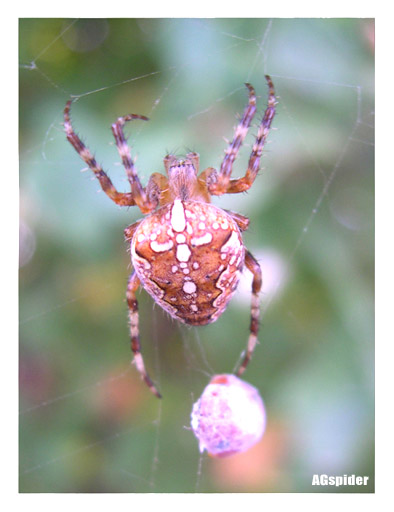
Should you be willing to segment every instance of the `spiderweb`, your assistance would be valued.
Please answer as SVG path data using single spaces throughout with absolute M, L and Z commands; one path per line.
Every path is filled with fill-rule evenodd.
M 20 24 L 20 180 L 21 184 L 20 359 L 20 492 L 77 493 L 310 492 L 313 473 L 370 475 L 370 485 L 360 492 L 373 490 L 373 145 L 373 20 L 209 19 L 79 20 L 21 19 Z M 266 105 L 265 73 L 271 74 L 278 96 L 277 114 L 262 161 L 263 169 L 250 193 L 215 199 L 215 204 L 249 216 L 252 225 L 245 235 L 246 245 L 261 263 L 264 278 L 260 343 L 244 379 L 260 389 L 268 411 L 268 429 L 261 443 L 248 453 L 228 460 L 213 460 L 201 455 L 189 426 L 191 408 L 214 373 L 230 373 L 238 363 L 248 335 L 250 280 L 246 274 L 227 312 L 213 325 L 193 330 L 171 321 L 142 291 L 139 296 L 142 351 L 149 371 L 165 398 L 159 402 L 146 390 L 130 360 L 124 292 L 131 263 L 122 239 L 123 228 L 140 218 L 137 211 L 116 208 L 99 189 L 90 172 L 79 173 L 84 165 L 66 141 L 62 126 L 62 110 L 68 98 L 74 97 L 72 116 L 75 128 L 121 191 L 128 185 L 108 128 L 117 116 L 132 112 L 149 116 L 149 123 L 133 123 L 127 128 L 138 171 L 144 184 L 152 172 L 163 172 L 162 159 L 167 152 L 183 154 L 192 149 L 200 153 L 202 167 L 219 167 L 226 143 L 247 99 L 244 82 L 252 82 L 258 94 L 258 115 L 235 165 L 234 175 L 244 173 L 258 123 Z

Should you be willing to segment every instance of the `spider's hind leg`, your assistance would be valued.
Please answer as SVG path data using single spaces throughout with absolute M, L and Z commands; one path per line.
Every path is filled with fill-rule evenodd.
M 256 345 L 258 341 L 257 337 L 259 328 L 260 307 L 259 300 L 259 295 L 262 285 L 262 272 L 259 264 L 249 251 L 246 251 L 245 258 L 245 264 L 248 269 L 253 274 L 252 289 L 251 315 L 250 328 L 250 332 L 246 352 L 242 362 L 237 372 L 237 376 L 241 376 L 245 370 L 251 358 Z
M 131 348 L 134 355 L 134 359 L 133 361 L 146 384 L 150 389 L 158 398 L 162 398 L 161 395 L 146 371 L 141 351 L 139 332 L 139 322 L 138 303 L 136 297 L 136 292 L 140 285 L 140 281 L 134 271 L 129 278 L 126 295 L 129 312 L 130 331 L 131 343 Z

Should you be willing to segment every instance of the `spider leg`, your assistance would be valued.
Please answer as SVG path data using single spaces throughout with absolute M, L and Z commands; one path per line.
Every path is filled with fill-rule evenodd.
M 131 349 L 134 355 L 134 359 L 133 361 L 146 384 L 150 389 L 158 398 L 162 398 L 161 395 L 146 371 L 141 351 L 139 335 L 139 322 L 138 303 L 136 297 L 136 292 L 140 285 L 140 282 L 135 272 L 132 273 L 129 278 L 126 295 L 129 312 L 130 333 L 131 341 Z
M 227 188 L 226 193 L 239 193 L 248 190 L 252 185 L 258 173 L 260 166 L 260 161 L 262 153 L 275 113 L 276 98 L 273 84 L 271 78 L 266 74 L 266 78 L 269 88 L 268 105 L 265 111 L 263 118 L 259 127 L 256 139 L 250 157 L 247 170 L 244 177 L 237 179 L 230 180 Z
M 111 200 L 112 200 L 117 204 L 121 206 L 132 206 L 136 204 L 132 193 L 122 193 L 118 192 L 107 175 L 97 163 L 94 157 L 88 148 L 84 144 L 75 132 L 72 126 L 70 116 L 70 112 L 72 100 L 69 100 L 64 110 L 64 126 L 67 138 L 74 148 L 92 171 L 93 171 L 100 183 L 101 187 Z
M 227 210 L 223 210 L 227 213 L 234 219 L 238 226 L 241 231 L 245 231 L 247 230 L 250 223 L 250 221 L 247 217 L 240 214 Z
M 222 162 L 220 170 L 217 176 L 217 180 L 209 185 L 209 192 L 213 195 L 221 195 L 227 192 L 233 165 L 239 150 L 245 138 L 253 118 L 256 112 L 256 96 L 254 88 L 249 83 L 245 84 L 249 91 L 249 101 L 247 106 L 244 111 L 243 116 L 236 129 L 232 140 L 225 152 L 225 156 Z
M 134 234 L 134 233 L 141 222 L 141 220 L 138 221 L 128 226 L 124 229 L 125 240 L 130 243 Z
M 245 356 L 237 372 L 237 376 L 241 376 L 245 370 L 251 358 L 256 345 L 258 341 L 257 337 L 259 328 L 260 305 L 259 304 L 259 295 L 262 285 L 262 276 L 261 269 L 259 264 L 249 251 L 246 251 L 245 258 L 245 266 L 253 273 L 252 292 L 251 312 L 250 333 Z
M 149 119 L 142 115 L 134 114 L 130 114 L 119 118 L 111 127 L 118 151 L 127 174 L 128 179 L 131 187 L 132 195 L 136 203 L 142 212 L 143 213 L 150 213 L 157 206 L 157 202 L 151 201 L 141 183 L 135 169 L 133 160 L 131 157 L 130 150 L 125 137 L 123 129 L 126 122 L 138 119 L 147 121 Z

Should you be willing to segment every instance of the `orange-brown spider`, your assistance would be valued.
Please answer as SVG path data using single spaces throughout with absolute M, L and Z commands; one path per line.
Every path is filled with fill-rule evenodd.
M 250 333 L 245 355 L 236 375 L 241 375 L 247 366 L 257 342 L 259 319 L 259 294 L 262 283 L 261 269 L 257 261 L 244 246 L 241 233 L 248 228 L 249 220 L 242 215 L 220 209 L 210 203 L 210 196 L 243 192 L 251 187 L 258 173 L 263 149 L 275 112 L 276 101 L 273 83 L 266 74 L 269 89 L 268 104 L 258 130 L 245 175 L 241 178 L 231 179 L 232 166 L 256 112 L 256 97 L 254 88 L 248 83 L 249 101 L 226 152 L 219 171 L 209 167 L 199 174 L 199 154 L 189 152 L 184 160 L 171 155 L 164 157 L 166 176 L 159 173 L 152 174 L 146 187 L 143 187 L 136 172 L 122 128 L 126 122 L 134 119 L 148 120 L 145 116 L 132 114 L 121 117 L 112 125 L 112 130 L 121 159 L 126 171 L 131 191 L 124 193 L 117 191 L 111 181 L 73 129 L 70 118 L 72 100 L 68 101 L 64 110 L 64 126 L 67 138 L 98 179 L 103 190 L 119 206 L 138 206 L 146 217 L 125 228 L 125 238 L 131 245 L 131 257 L 134 270 L 129 277 L 127 289 L 131 344 L 135 364 L 142 377 L 153 393 L 160 398 L 160 394 L 146 371 L 140 347 L 138 305 L 135 293 L 141 284 L 155 301 L 175 319 L 191 325 L 204 325 L 215 321 L 224 311 L 238 284 L 240 272 L 245 264 L 253 276 Z

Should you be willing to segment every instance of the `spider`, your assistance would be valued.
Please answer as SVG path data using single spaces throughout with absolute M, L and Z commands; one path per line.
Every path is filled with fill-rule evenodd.
M 112 127 L 113 136 L 130 185 L 130 192 L 118 192 L 107 175 L 73 129 L 70 118 L 71 100 L 67 102 L 64 111 L 64 127 L 68 140 L 97 178 L 103 190 L 119 206 L 137 206 L 147 216 L 127 227 L 124 232 L 126 240 L 130 245 L 133 270 L 129 278 L 126 293 L 133 360 L 142 378 L 157 397 L 162 397 L 146 370 L 141 352 L 138 305 L 136 293 L 141 285 L 165 311 L 178 321 L 191 325 L 200 326 L 216 321 L 225 310 L 238 284 L 240 273 L 244 265 L 253 274 L 250 332 L 245 353 L 237 373 L 239 377 L 246 368 L 256 345 L 259 325 L 259 294 L 262 284 L 262 274 L 258 262 L 244 246 L 241 233 L 248 228 L 249 219 L 243 215 L 218 208 L 210 203 L 210 197 L 247 191 L 253 184 L 259 170 L 261 156 L 275 113 L 276 97 L 271 77 L 265 75 L 268 86 L 268 104 L 258 130 L 245 175 L 236 179 L 231 178 L 233 164 L 256 112 L 256 94 L 251 84 L 245 84 L 248 90 L 248 103 L 227 149 L 219 171 L 209 166 L 199 174 L 199 155 L 194 152 L 188 153 L 185 159 L 169 154 L 164 159 L 165 175 L 158 173 L 152 174 L 146 187 L 143 187 L 137 174 L 123 130 L 125 123 L 132 120 L 148 120 L 146 116 L 134 114 L 119 117 Z

